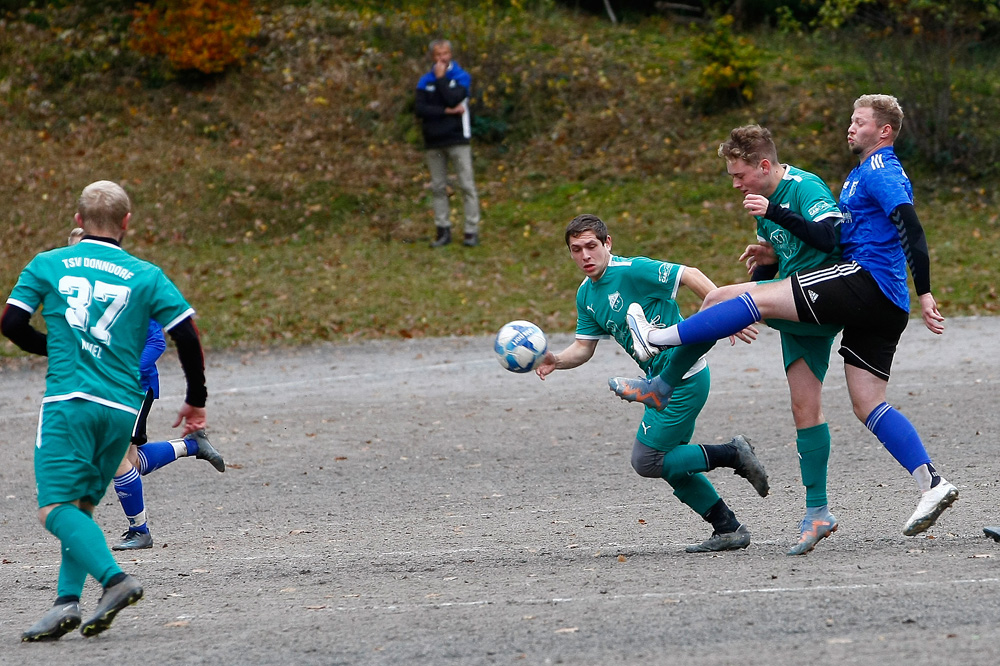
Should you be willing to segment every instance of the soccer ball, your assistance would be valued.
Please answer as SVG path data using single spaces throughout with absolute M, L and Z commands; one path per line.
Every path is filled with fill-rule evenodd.
M 510 371 L 518 373 L 526 373 L 535 369 L 543 360 L 547 350 L 547 338 L 541 329 L 533 323 L 522 320 L 515 320 L 504 325 L 497 333 L 494 344 L 494 350 L 501 366 Z

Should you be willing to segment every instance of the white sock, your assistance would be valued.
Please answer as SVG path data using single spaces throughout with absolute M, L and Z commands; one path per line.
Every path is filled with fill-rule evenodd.
M 932 476 L 927 464 L 925 464 L 920 466 L 911 473 L 916 482 L 921 492 L 926 492 L 931 489 Z
M 661 347 L 676 347 L 682 344 L 675 324 L 669 327 L 662 329 L 655 329 L 649 332 L 647 336 L 649 344 Z

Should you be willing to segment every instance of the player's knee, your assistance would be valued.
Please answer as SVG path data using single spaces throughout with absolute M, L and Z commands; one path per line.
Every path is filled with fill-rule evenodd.
M 636 441 L 633 448 L 631 464 L 634 470 L 641 476 L 648 478 L 660 478 L 662 474 L 664 453 L 646 446 Z

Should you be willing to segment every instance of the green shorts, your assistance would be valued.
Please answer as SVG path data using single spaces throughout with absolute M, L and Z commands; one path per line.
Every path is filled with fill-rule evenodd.
M 784 367 L 786 372 L 791 364 L 800 358 L 804 360 L 816 378 L 822 383 L 828 370 L 830 357 L 834 336 L 799 335 L 785 332 L 781 332 L 780 336 Z
M 80 399 L 42 403 L 34 454 L 35 476 L 39 507 L 83 499 L 97 505 L 105 493 L 128 449 L 136 414 Z
M 642 421 L 635 438 L 643 444 L 658 451 L 669 452 L 678 445 L 690 442 L 695 430 L 696 420 L 707 401 L 711 382 L 710 369 L 706 366 L 703 370 L 685 380 L 674 389 L 666 409 L 659 411 L 649 407 L 645 409 Z

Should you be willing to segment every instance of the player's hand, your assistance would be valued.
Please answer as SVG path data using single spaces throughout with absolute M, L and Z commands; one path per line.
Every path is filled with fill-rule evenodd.
M 735 346 L 736 338 L 747 344 L 750 344 L 756 340 L 759 330 L 753 326 L 749 326 L 734 335 L 730 336 L 729 338 L 731 346 Z
M 434 64 L 433 69 L 434 74 L 436 78 L 442 78 L 447 70 L 447 64 L 441 60 L 437 60 Z
M 750 215 L 755 216 L 763 217 L 766 213 L 769 201 L 766 197 L 756 194 L 746 194 L 743 205 Z
M 545 354 L 542 363 L 535 368 L 535 372 L 541 380 L 544 380 L 546 376 L 552 373 L 556 369 L 557 359 L 553 352 L 550 351 Z
M 445 110 L 446 114 L 452 114 L 452 115 L 464 113 L 465 109 L 464 104 L 459 104 L 454 107 L 450 107 Z
M 776 253 L 771 243 L 761 242 L 757 244 L 748 245 L 744 251 L 739 257 L 739 261 L 745 262 L 748 270 L 748 274 L 752 274 L 758 266 L 777 264 L 777 258 Z
M 929 292 L 918 297 L 921 307 L 923 320 L 927 329 L 936 334 L 942 334 L 944 331 L 944 318 L 939 311 L 935 300 L 932 294 Z
M 172 427 L 179 427 L 183 422 L 183 437 L 195 431 L 206 427 L 206 410 L 202 407 L 194 407 L 186 403 L 184 403 L 178 412 L 177 418 Z

